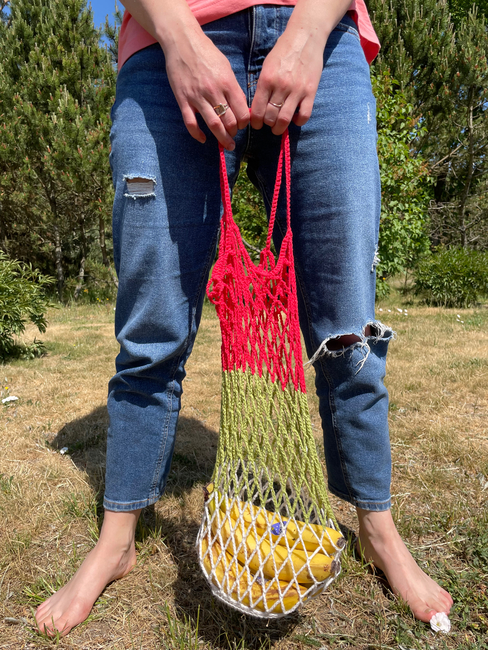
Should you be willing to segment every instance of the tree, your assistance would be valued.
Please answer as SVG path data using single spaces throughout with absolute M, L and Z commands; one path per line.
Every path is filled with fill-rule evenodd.
M 483 15 L 485 19 L 488 18 L 488 0 L 479 0 L 475 2 L 472 0 L 449 0 L 448 3 L 452 19 L 455 24 L 459 25 L 463 19 L 467 17 L 467 16 L 475 7 L 479 15 Z
M 8 20 L 8 14 L 6 10 L 8 6 L 10 0 L 0 0 L 0 26 L 5 25 L 7 24 Z
M 112 192 L 108 162 L 109 111 L 113 100 L 115 75 L 108 51 L 99 45 L 100 32 L 94 29 L 92 11 L 86 7 L 86 0 L 13 0 L 10 4 L 10 24 L 0 44 L 0 91 L 3 126 L 0 122 L 0 182 L 2 239 L 8 241 L 7 250 L 12 257 L 33 261 L 46 272 L 56 272 L 58 297 L 63 298 L 66 273 L 73 275 L 76 268 L 79 280 L 74 294 L 81 290 L 88 257 L 96 244 L 103 263 L 109 264 L 105 241 L 106 221 L 109 217 Z
M 455 24 L 451 18 L 449 3 L 445 0 L 418 2 L 414 0 L 372 0 L 369 4 L 374 24 L 382 43 L 382 49 L 374 67 L 377 73 L 388 70 L 399 83 L 398 89 L 412 105 L 415 119 L 424 127 L 417 135 L 414 146 L 427 162 L 430 174 L 434 177 L 434 194 L 431 209 L 432 243 L 468 247 L 488 248 L 486 197 L 486 152 L 488 140 L 487 118 L 488 96 L 488 37 L 485 20 L 475 9 L 463 14 L 459 8 L 459 23 Z
M 401 91 L 393 92 L 397 84 L 387 72 L 373 78 L 373 88 L 377 102 L 378 152 L 382 190 L 382 202 L 378 254 L 380 259 L 377 269 L 377 292 L 380 297 L 389 291 L 385 280 L 389 277 L 404 271 L 406 283 L 408 270 L 412 269 L 429 248 L 428 229 L 428 208 L 431 191 L 431 180 L 426 163 L 420 155 L 412 152 L 411 145 L 420 135 L 422 128 L 413 116 L 413 106 L 409 104 Z
M 118 41 L 119 33 L 123 18 L 123 13 L 115 0 L 115 3 L 113 16 L 115 20 L 114 24 L 111 24 L 107 15 L 103 31 L 104 36 L 108 39 L 108 47 L 112 60 L 113 65 L 116 66 L 118 59 Z
M 435 243 L 451 243 L 463 248 L 474 247 L 488 248 L 486 228 L 488 221 L 486 194 L 486 183 L 488 168 L 486 157 L 488 150 L 488 36 L 485 23 L 473 10 L 461 23 L 456 33 L 457 46 L 453 52 L 451 65 L 452 75 L 450 94 L 451 100 L 451 116 L 439 130 L 436 148 L 430 143 L 432 169 L 437 177 L 436 192 L 432 223 Z

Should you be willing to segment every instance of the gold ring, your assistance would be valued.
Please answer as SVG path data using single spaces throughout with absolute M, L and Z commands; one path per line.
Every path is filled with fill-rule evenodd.
M 227 111 L 229 107 L 227 104 L 221 103 L 213 107 L 214 110 L 216 114 L 220 117 L 222 117 Z
M 284 103 L 283 102 L 281 103 L 276 103 L 269 101 L 268 103 L 277 108 L 281 108 L 282 107 Z

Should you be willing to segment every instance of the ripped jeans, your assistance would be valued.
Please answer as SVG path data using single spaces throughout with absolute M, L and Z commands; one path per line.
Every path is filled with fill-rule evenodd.
M 116 100 L 112 110 L 111 156 L 115 193 L 113 220 L 114 256 L 119 279 L 115 327 L 120 349 L 108 397 L 110 421 L 107 450 L 105 509 L 122 511 L 138 509 L 156 502 L 164 491 L 173 453 L 185 368 L 199 324 L 207 279 L 215 254 L 221 210 L 218 143 L 200 121 L 208 140 L 202 146 L 187 133 L 166 75 L 164 55 L 158 44 L 134 54 L 124 65 L 117 79 Z M 304 127 L 290 126 L 292 169 L 292 219 L 301 326 L 309 357 L 315 356 L 316 385 L 323 427 L 329 489 L 340 498 L 367 510 L 389 509 L 391 462 L 387 421 L 388 397 L 383 381 L 387 348 L 392 332 L 374 319 L 375 268 L 380 209 L 380 188 L 376 144 L 375 105 L 367 65 L 354 23 L 347 14 L 330 36 L 324 54 L 324 67 L 311 118 Z M 264 59 L 286 26 L 292 7 L 259 5 L 203 26 L 206 33 L 227 56 L 250 105 Z M 248 127 L 237 134 L 235 151 L 226 155 L 230 186 L 235 184 L 241 161 L 248 160 L 248 173 L 270 207 L 281 139 L 265 125 L 259 132 Z M 340 351 L 329 350 L 326 342 L 346 334 L 356 334 L 360 341 Z M 285 227 L 285 210 L 279 210 L 273 239 L 278 250 Z

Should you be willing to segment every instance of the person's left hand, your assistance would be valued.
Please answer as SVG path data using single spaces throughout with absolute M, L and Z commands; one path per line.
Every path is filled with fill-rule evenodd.
M 323 55 L 325 44 L 324 40 L 315 36 L 304 36 L 303 32 L 296 34 L 289 34 L 285 31 L 266 58 L 259 78 L 251 108 L 251 127 L 258 130 L 265 124 L 271 127 L 274 135 L 281 135 L 292 121 L 302 127 L 311 116 L 314 101 L 323 68 Z

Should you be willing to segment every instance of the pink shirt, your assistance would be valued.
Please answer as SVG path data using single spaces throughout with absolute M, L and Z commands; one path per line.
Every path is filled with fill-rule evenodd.
M 258 4 L 262 4 L 264 0 L 187 0 L 189 6 L 200 25 L 216 20 Z M 124 13 L 119 39 L 118 66 L 119 70 L 128 58 L 138 51 L 157 42 L 151 35 L 140 26 L 127 10 Z M 360 36 L 361 44 L 369 64 L 376 57 L 380 48 L 379 42 L 370 20 L 364 0 L 352 0 L 349 10 L 357 25 Z M 273 0 L 272 4 L 295 6 L 296 0 Z

